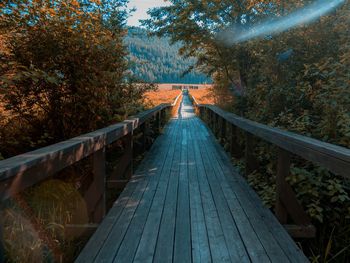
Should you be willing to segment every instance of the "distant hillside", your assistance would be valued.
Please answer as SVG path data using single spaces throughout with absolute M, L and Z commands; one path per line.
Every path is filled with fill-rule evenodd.
M 125 39 L 125 42 L 130 52 L 129 60 L 132 73 L 137 77 L 146 81 L 161 83 L 210 83 L 211 81 L 204 74 L 197 72 L 192 72 L 182 77 L 182 75 L 189 67 L 195 63 L 195 59 L 184 59 L 178 55 L 178 49 L 180 48 L 180 44 L 170 45 L 167 38 L 149 37 L 144 29 L 132 27 L 133 28 L 129 28 L 129 32 Z

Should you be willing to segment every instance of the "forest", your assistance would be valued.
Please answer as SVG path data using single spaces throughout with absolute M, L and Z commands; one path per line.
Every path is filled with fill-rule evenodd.
M 297 10 L 309 5 L 315 8 L 304 13 L 310 13 L 329 1 L 295 0 L 248 0 L 169 0 L 171 5 L 149 10 L 150 18 L 142 22 L 144 29 L 125 26 L 129 13 L 126 0 L 1 0 L 0 5 L 0 160 L 5 159 L 49 145 L 120 122 L 146 109 L 145 93 L 156 90 L 154 83 L 213 83 L 212 92 L 220 107 L 239 116 L 267 125 L 310 137 L 350 149 L 350 5 L 348 1 L 340 1 L 327 12 L 306 23 L 301 23 L 283 30 L 258 34 L 238 37 L 256 25 L 272 24 L 282 17 L 290 17 Z M 287 179 L 317 230 L 316 237 L 312 239 L 297 239 L 296 241 L 311 262 L 348 262 L 350 257 L 350 181 L 308 161 L 294 158 L 291 167 L 291 174 Z M 76 247 L 81 247 L 84 241 L 64 240 L 62 226 L 72 218 L 71 212 L 61 213 L 77 191 L 82 189 L 77 174 L 70 171 L 65 173 L 62 180 L 56 179 L 46 184 L 43 193 L 34 188 L 15 198 L 26 199 L 32 207 L 32 213 L 38 217 L 54 237 L 56 246 L 67 253 L 63 261 L 70 261 L 77 255 Z M 271 211 L 276 200 L 276 156 L 270 152 L 272 146 L 259 141 L 255 151 L 262 165 L 246 179 Z M 52 262 L 52 256 L 41 242 L 34 243 L 35 235 L 19 242 L 18 233 L 29 232 L 18 223 L 15 227 L 4 228 L 6 256 L 14 262 L 22 262 L 32 257 L 32 262 Z M 22 219 L 13 210 L 3 209 L 2 219 L 7 225 Z M 237 166 L 242 168 L 243 158 L 231 160 Z M 15 202 L 3 206 L 20 206 Z M 41 205 L 39 198 L 48 201 Z M 228 104 L 226 94 L 231 94 Z M 16 253 L 21 249 L 26 253 Z M 240 145 L 244 146 L 243 136 Z
M 177 54 L 182 44 L 178 43 L 170 44 L 169 38 L 159 38 L 155 36 L 149 36 L 145 29 L 134 27 L 128 28 L 128 33 L 124 40 L 130 54 L 128 55 L 129 68 L 133 76 L 147 82 L 164 83 L 184 83 L 193 84 L 211 83 L 211 78 L 195 69 L 191 71 L 188 70 L 196 63 L 196 58 L 182 58 Z

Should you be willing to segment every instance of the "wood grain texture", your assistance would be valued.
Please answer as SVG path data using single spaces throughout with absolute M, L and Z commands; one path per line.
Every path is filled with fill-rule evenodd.
M 37 183 L 59 171 L 81 160 L 102 149 L 106 146 L 129 134 L 150 118 L 165 109 L 172 106 L 169 104 L 162 104 L 150 110 L 141 113 L 136 116 L 117 124 L 92 132 L 52 145 L 38 149 L 33 151 L 0 161 L 0 200 L 5 199 Z
M 350 178 L 350 149 L 324 142 L 308 137 L 265 125 L 240 117 L 232 113 L 227 112 L 213 105 L 199 105 L 199 107 L 204 107 L 210 110 L 210 114 L 218 115 L 223 118 L 229 123 L 255 136 L 273 144 L 281 148 L 297 155 L 316 164 L 320 165 L 328 169 L 334 173 Z
M 268 209 L 264 208 L 254 193 L 232 166 L 225 152 L 202 121 L 196 117 L 188 97 L 184 96 L 179 117 L 172 120 L 141 163 L 141 173 L 145 175 L 136 182 L 134 175 L 114 207 L 109 212 L 76 262 L 308 262 L 305 257 Z

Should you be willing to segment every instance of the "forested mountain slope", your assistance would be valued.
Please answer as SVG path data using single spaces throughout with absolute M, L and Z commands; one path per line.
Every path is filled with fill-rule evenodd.
M 130 27 L 124 41 L 130 52 L 129 58 L 130 64 L 130 69 L 134 76 L 143 80 L 152 82 L 163 83 L 205 83 L 212 82 L 204 74 L 194 71 L 183 76 L 183 74 L 189 67 L 195 63 L 195 59 L 184 59 L 177 54 L 181 44 L 170 45 L 167 38 L 149 37 L 144 29 L 135 27 Z

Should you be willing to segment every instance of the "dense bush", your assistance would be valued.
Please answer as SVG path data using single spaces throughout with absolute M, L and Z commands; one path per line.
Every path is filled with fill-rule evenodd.
M 0 58 L 1 62 L 0 75 L 2 121 L 0 131 L 0 152 L 6 157 L 83 133 L 123 119 L 127 115 L 138 110 L 143 93 L 151 87 L 145 85 L 135 85 L 131 84 L 126 73 L 127 68 L 125 48 L 123 44 L 125 12 L 121 10 L 126 0 L 104 1 L 95 0 L 87 1 L 63 0 L 52 1 L 36 0 L 17 0 L 15 1 L 0 1 Z

